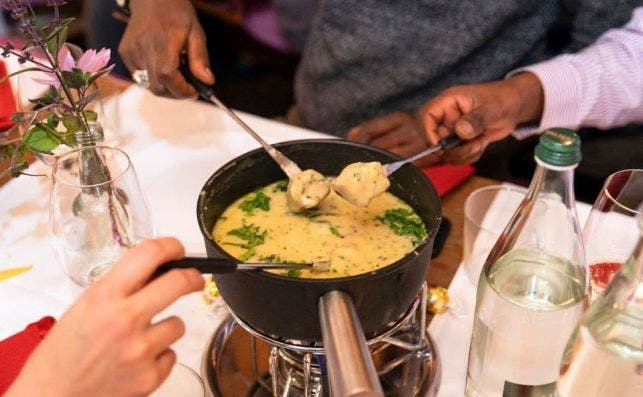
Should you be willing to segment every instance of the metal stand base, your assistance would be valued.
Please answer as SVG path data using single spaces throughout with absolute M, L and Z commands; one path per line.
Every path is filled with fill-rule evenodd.
M 295 341 L 276 340 L 229 316 L 216 330 L 207 346 L 204 356 L 202 372 L 206 386 L 213 397 L 320 397 L 329 395 L 323 346 L 303 347 Z M 439 357 L 425 326 L 426 285 L 421 295 L 398 323 L 392 325 L 380 335 L 367 341 L 386 396 L 436 396 L 440 382 L 440 370 Z

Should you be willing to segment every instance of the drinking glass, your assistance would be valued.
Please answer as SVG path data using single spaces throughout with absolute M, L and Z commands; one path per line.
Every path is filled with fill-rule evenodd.
M 506 226 L 520 203 L 525 197 L 526 189 L 507 185 L 496 185 L 480 188 L 473 192 L 467 197 L 464 207 L 463 254 L 463 264 L 466 276 L 476 287 L 484 263 L 491 249 Z
M 593 206 L 583 230 L 583 236 L 590 276 L 590 301 L 594 301 L 603 291 L 613 276 L 621 267 L 633 250 L 639 236 L 639 231 L 636 219 L 638 206 L 643 200 L 643 169 L 629 169 L 616 172 L 608 177 Z
M 176 363 L 172 369 L 168 377 L 154 392 L 150 394 L 150 397 L 175 397 L 179 396 L 184 397 L 205 397 L 205 388 L 201 377 L 193 370 L 184 364 Z
M 77 284 L 83 287 L 88 286 L 110 268 L 113 263 L 119 259 L 123 252 L 141 240 L 153 237 L 153 231 L 148 206 L 140 186 L 134 169 L 127 154 L 119 149 L 101 146 L 90 146 L 71 151 L 58 158 L 53 166 L 50 205 L 50 227 L 52 235 L 52 243 L 58 260 L 69 277 Z M 100 169 L 95 165 L 99 158 L 105 167 Z

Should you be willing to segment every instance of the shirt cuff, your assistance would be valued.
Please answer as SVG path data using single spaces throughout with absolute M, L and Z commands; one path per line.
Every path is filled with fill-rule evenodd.
M 543 114 L 538 126 L 534 128 L 519 128 L 513 133 L 514 137 L 521 139 L 553 127 L 559 127 L 577 129 L 580 124 L 579 118 L 582 95 L 582 88 L 581 77 L 575 65 L 566 59 L 569 56 L 563 55 L 551 60 L 514 70 L 506 76 L 509 77 L 521 72 L 531 72 L 538 78 L 543 88 L 544 97 Z

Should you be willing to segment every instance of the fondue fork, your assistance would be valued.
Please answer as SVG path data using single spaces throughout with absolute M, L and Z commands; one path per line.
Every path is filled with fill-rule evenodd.
M 409 158 L 392 163 L 386 164 L 382 166 L 386 172 L 387 176 L 393 173 L 399 169 L 404 165 L 408 163 L 411 163 L 419 159 L 441 150 L 447 150 L 459 145 L 459 144 L 463 142 L 458 136 L 454 134 L 443 139 L 439 141 L 437 145 L 431 147 Z
M 202 273 L 213 274 L 231 273 L 237 271 L 276 270 L 310 270 L 314 272 L 327 272 L 330 268 L 330 261 L 319 261 L 311 263 L 245 263 L 237 261 L 233 259 L 221 258 L 195 257 L 186 257 L 182 259 L 168 262 L 158 267 L 155 273 L 159 275 L 175 268 L 194 268 Z
M 261 138 L 261 136 L 243 121 L 237 114 L 218 99 L 213 88 L 203 83 L 192 74 L 189 68 L 186 54 L 182 54 L 179 69 L 186 79 L 196 90 L 200 97 L 214 104 L 223 111 L 256 140 L 273 159 L 291 180 L 297 174 L 302 173 L 298 165 L 278 150 Z

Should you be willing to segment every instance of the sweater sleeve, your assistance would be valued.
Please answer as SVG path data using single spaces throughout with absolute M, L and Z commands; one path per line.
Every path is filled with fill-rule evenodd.
M 513 134 L 518 138 L 523 138 L 534 133 L 553 127 L 564 127 L 574 129 L 587 126 L 602 128 L 618 127 L 629 123 L 643 121 L 643 6 L 634 10 L 633 18 L 622 28 L 609 30 L 593 44 L 577 54 L 562 55 L 547 61 L 512 71 L 508 76 L 521 72 L 530 72 L 536 75 L 543 87 L 544 95 L 544 104 L 543 115 L 537 128 L 519 129 Z

